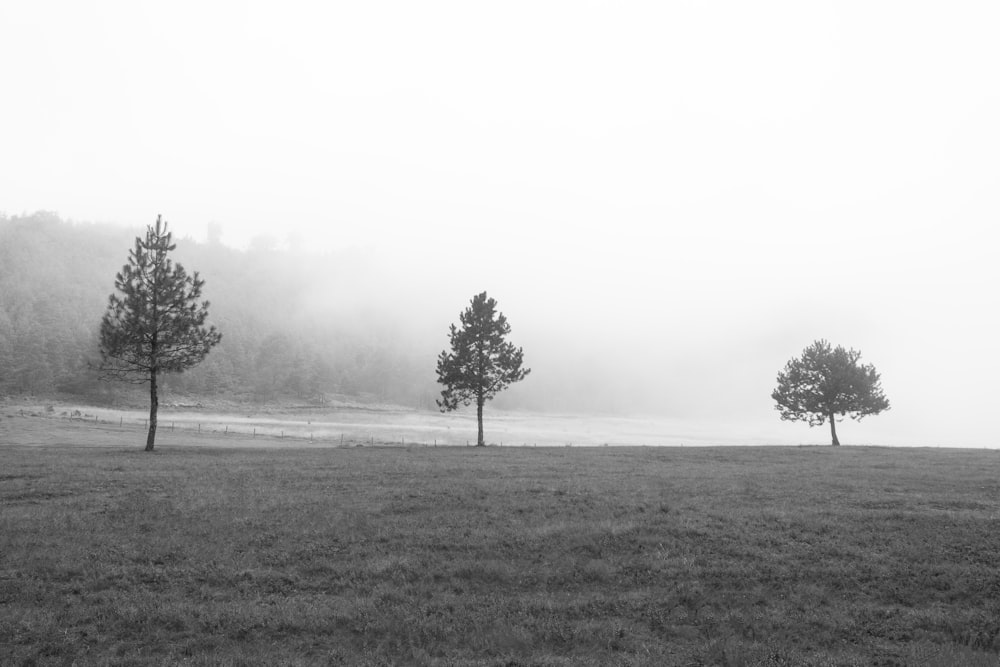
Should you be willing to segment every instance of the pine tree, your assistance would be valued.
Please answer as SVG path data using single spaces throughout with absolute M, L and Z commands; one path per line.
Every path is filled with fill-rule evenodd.
M 221 341 L 221 335 L 214 326 L 205 328 L 209 302 L 199 302 L 204 282 L 196 272 L 189 277 L 181 265 L 173 263 L 168 254 L 176 247 L 164 221 L 158 216 L 155 226 L 148 225 L 145 238 L 137 237 L 128 262 L 116 276 L 115 286 L 120 295 L 112 293 L 100 327 L 101 369 L 103 377 L 150 384 L 150 411 L 146 451 L 153 451 L 157 422 L 158 400 L 157 378 L 161 373 L 180 372 L 202 361 L 211 349 Z
M 808 421 L 810 426 L 818 426 L 829 420 L 833 445 L 840 445 L 836 430 L 836 416 L 847 416 L 860 421 L 864 416 L 876 415 L 890 407 L 880 384 L 880 377 L 873 365 L 859 365 L 860 352 L 852 349 L 846 350 L 840 346 L 833 348 L 826 340 L 818 340 L 804 350 L 801 358 L 790 360 L 777 378 L 778 385 L 772 394 L 783 421 Z
M 522 380 L 530 373 L 530 369 L 522 368 L 523 350 L 504 340 L 511 328 L 504 315 L 496 311 L 496 301 L 483 292 L 472 298 L 470 307 L 460 314 L 461 330 L 452 323 L 449 334 L 451 349 L 440 352 L 437 364 L 438 382 L 446 386 L 436 403 L 442 412 L 454 410 L 461 404 L 466 406 L 475 401 L 477 408 L 478 430 L 477 446 L 485 446 L 483 426 L 483 405 L 513 383 Z

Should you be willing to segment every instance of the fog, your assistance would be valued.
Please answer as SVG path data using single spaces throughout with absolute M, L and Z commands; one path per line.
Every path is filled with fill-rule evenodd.
M 179 238 L 317 255 L 342 269 L 292 295 L 305 321 L 330 317 L 364 326 L 377 319 L 432 358 L 446 343 L 447 328 L 474 294 L 485 289 L 498 301 L 533 373 L 497 405 L 529 405 L 548 411 L 653 415 L 718 425 L 720 432 L 760 432 L 777 442 L 827 441 L 827 430 L 780 422 L 769 395 L 785 362 L 819 337 L 857 350 L 880 371 L 891 411 L 841 428 L 843 441 L 883 444 L 997 446 L 990 423 L 998 401 L 996 222 L 1000 213 L 1000 93 L 996 87 L 1000 9 L 992 3 L 666 3 L 352 3 L 320 9 L 311 4 L 102 2 L 96 5 L 6 2 L 0 9 L 0 64 L 8 100 L 0 114 L 0 211 L 53 210 L 69 218 L 139 226 L 163 214 Z

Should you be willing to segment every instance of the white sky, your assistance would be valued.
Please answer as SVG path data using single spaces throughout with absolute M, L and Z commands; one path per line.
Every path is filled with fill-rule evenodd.
M 72 219 L 146 224 L 162 212 L 179 234 L 203 239 L 208 222 L 221 224 L 226 242 L 242 245 L 261 233 L 283 240 L 294 234 L 314 248 L 373 247 L 407 278 L 386 277 L 386 290 L 403 290 L 411 306 L 426 298 L 428 317 L 453 320 L 472 294 L 487 288 L 510 318 L 539 377 L 550 353 L 564 365 L 598 363 L 620 371 L 618 382 L 646 381 L 691 415 L 778 420 L 768 397 L 780 366 L 818 337 L 859 349 L 881 372 L 893 411 L 843 428 L 841 440 L 998 445 L 992 420 L 999 400 L 997 223 L 1000 210 L 1000 4 L 993 2 L 352 2 L 348 3 L 50 2 L 25 0 L 0 3 L 0 212 L 17 213 L 47 208 Z M 784 431 L 822 442 L 827 433 L 783 423 Z

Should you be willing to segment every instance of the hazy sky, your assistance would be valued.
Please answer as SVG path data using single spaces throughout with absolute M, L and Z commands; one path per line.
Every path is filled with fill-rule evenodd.
M 880 369 L 893 411 L 842 430 L 842 441 L 998 445 L 992 420 L 1000 399 L 997 232 L 1000 209 L 1000 4 L 993 2 L 417 2 L 283 3 L 130 2 L 5 2 L 0 5 L 0 211 L 15 213 L 46 209 L 77 220 L 146 224 L 162 212 L 179 234 L 204 239 L 208 222 L 221 224 L 224 241 L 242 246 L 261 234 L 319 249 L 370 247 L 393 269 L 377 287 L 437 320 L 454 318 L 473 293 L 487 288 L 508 315 L 540 383 L 546 368 L 601 366 L 616 383 L 650 386 L 648 409 L 736 420 L 778 420 L 769 397 L 778 369 L 817 337 L 857 348 Z M 823 442 L 827 432 L 780 424 L 793 437 Z

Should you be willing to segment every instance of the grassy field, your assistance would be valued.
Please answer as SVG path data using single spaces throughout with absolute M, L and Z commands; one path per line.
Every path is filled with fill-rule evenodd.
M 997 665 L 1000 639 L 1000 451 L 844 448 L 436 448 L 420 447 L 270 448 L 210 447 L 191 433 L 164 435 L 155 454 L 143 454 L 137 433 L 54 420 L 0 417 L 0 663 L 6 664 L 691 665 Z
M 450 413 L 381 405 L 342 404 L 318 406 L 266 406 L 228 405 L 190 406 L 161 404 L 158 437 L 173 433 L 217 436 L 216 446 L 226 446 L 225 438 L 252 436 L 242 442 L 249 446 L 332 446 L 341 444 L 464 445 L 476 443 L 477 425 L 474 406 Z M 558 415 L 489 409 L 485 417 L 486 444 L 513 446 L 563 446 L 568 445 L 655 446 L 754 445 L 828 443 L 828 429 L 785 429 L 788 425 L 769 413 L 765 420 L 753 419 L 738 422 L 646 416 Z M 82 422 L 106 429 L 144 429 L 148 415 L 148 406 L 128 408 L 30 401 L 0 401 L 0 413 L 19 417 Z M 865 442 L 853 423 L 842 436 L 853 445 Z

